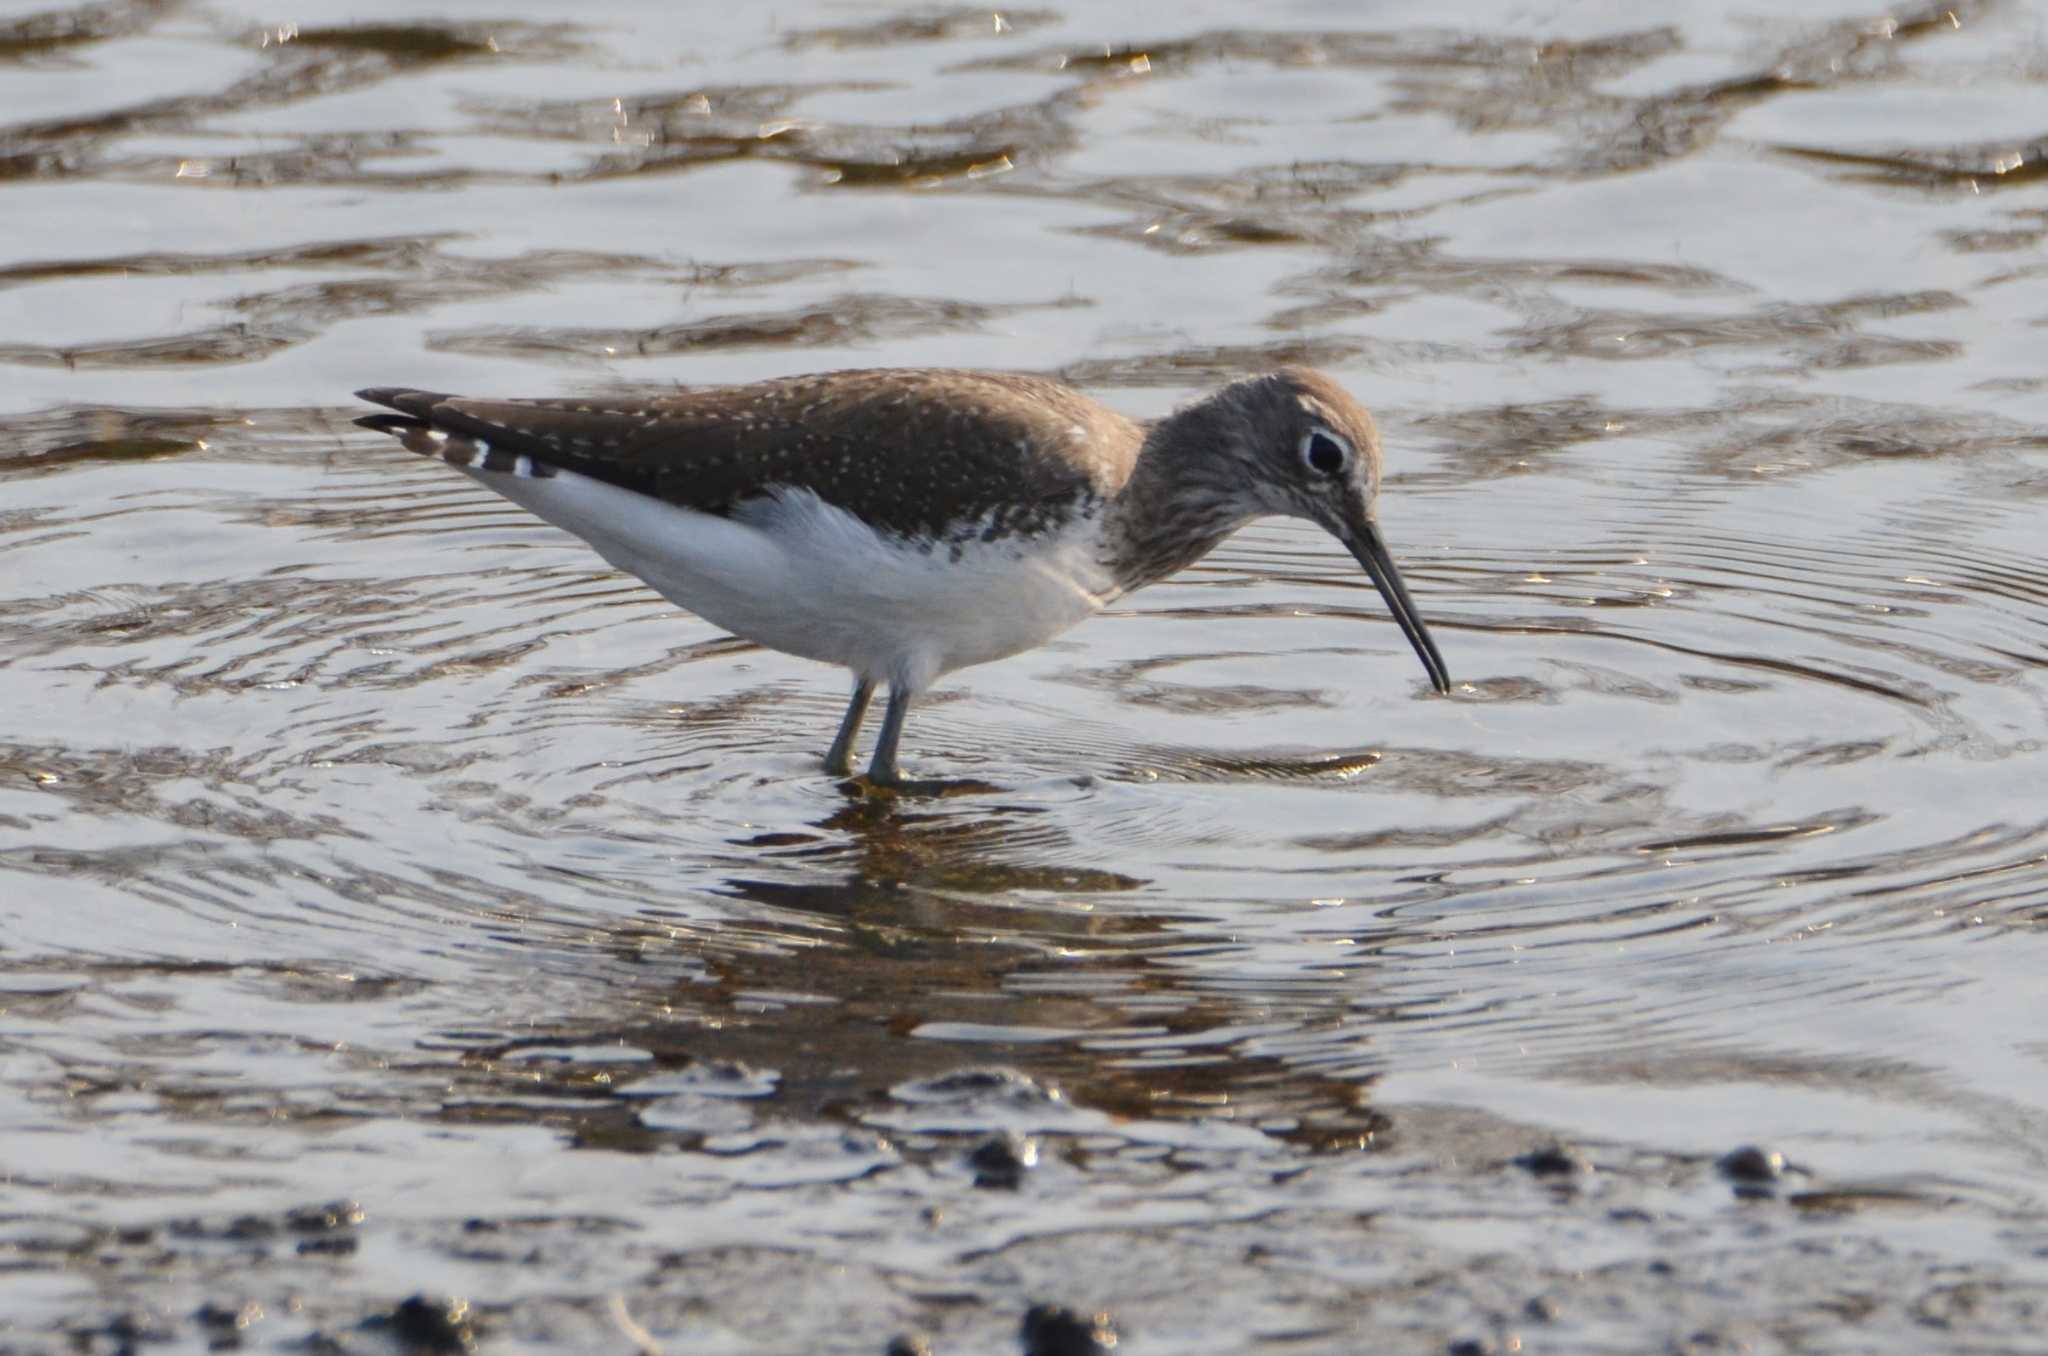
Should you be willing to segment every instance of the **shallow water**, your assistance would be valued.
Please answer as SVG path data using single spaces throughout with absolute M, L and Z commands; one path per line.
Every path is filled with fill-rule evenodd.
M 974 9 L 506 5 L 458 22 L 365 3 L 286 27 L 260 6 L 0 6 L 0 1301 L 0 1351 L 410 1349 L 874 1352 L 918 1332 L 940 1352 L 1009 1352 L 1032 1302 L 1113 1313 L 1125 1350 L 1170 1352 L 2026 1350 L 2048 1309 L 2048 562 L 2045 558 L 2048 32 L 2029 6 L 1439 6 L 1426 24 L 1329 3 Z M 1271 522 L 1040 651 L 954 676 L 911 719 L 907 766 L 963 783 L 946 797 L 866 796 L 817 770 L 845 697 L 844 675 L 725 639 L 470 482 L 351 425 L 350 389 L 378 382 L 526 396 L 734 380 L 839 366 L 953 363 L 1058 373 L 1137 415 L 1281 359 L 1329 367 L 1380 414 L 1390 455 L 1382 523 L 1459 686 L 1437 699 L 1357 567 L 1315 529 Z M 1744 1144 L 1785 1156 L 1778 1173 L 1716 1162 Z

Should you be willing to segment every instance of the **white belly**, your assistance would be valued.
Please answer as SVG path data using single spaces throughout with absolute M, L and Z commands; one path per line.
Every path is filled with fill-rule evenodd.
M 732 519 L 683 509 L 567 471 L 536 480 L 500 472 L 470 471 L 483 484 L 590 543 L 609 563 L 640 578 L 672 601 L 735 634 L 780 651 L 852 668 L 864 677 L 918 692 L 943 673 L 1033 648 L 1096 612 L 1116 595 L 1114 585 L 1097 563 L 1098 521 L 1083 518 L 1059 536 L 965 542 L 957 559 L 944 543 L 926 552 L 883 535 L 806 491 L 785 491 L 750 503 Z

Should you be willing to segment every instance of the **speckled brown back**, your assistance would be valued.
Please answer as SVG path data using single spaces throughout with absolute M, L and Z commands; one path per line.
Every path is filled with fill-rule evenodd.
M 1023 375 L 935 369 L 846 370 L 623 402 L 578 400 L 492 401 L 407 390 L 375 389 L 359 394 L 431 426 L 689 508 L 716 513 L 781 486 L 804 488 L 886 530 L 912 538 L 958 539 L 967 528 L 988 539 L 1045 527 L 1082 503 L 1112 495 L 1127 480 L 1143 440 L 1141 426 L 1057 382 Z

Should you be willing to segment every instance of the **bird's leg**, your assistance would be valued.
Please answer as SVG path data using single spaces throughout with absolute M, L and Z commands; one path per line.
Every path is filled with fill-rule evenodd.
M 824 762 L 825 771 L 832 776 L 846 776 L 850 774 L 852 749 L 861 728 L 875 689 L 875 681 L 865 676 L 860 676 L 837 734 L 829 749 Z
M 892 684 L 883 723 L 868 770 L 868 780 L 879 787 L 900 787 L 902 782 L 897 762 L 898 745 L 912 695 L 903 687 Z

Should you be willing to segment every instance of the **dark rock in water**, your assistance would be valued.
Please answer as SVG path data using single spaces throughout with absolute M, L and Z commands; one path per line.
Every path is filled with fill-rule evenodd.
M 147 1312 L 135 1311 L 118 1313 L 107 1321 L 101 1328 L 80 1333 L 89 1340 L 94 1336 L 104 1336 L 112 1342 L 112 1347 L 82 1346 L 80 1350 L 98 1350 L 109 1349 L 116 1353 L 137 1353 L 143 1345 L 166 1342 L 174 1338 L 174 1333 Z
M 1037 1164 L 1038 1144 L 1028 1137 L 1006 1134 L 993 1136 L 983 1141 L 968 1153 L 966 1161 L 975 1174 L 975 1186 L 986 1189 L 1017 1190 L 1027 1172 Z
M 231 1330 L 237 1327 L 242 1317 L 241 1310 L 217 1304 L 211 1300 L 203 1301 L 192 1313 L 193 1320 L 206 1329 Z
M 1570 1146 L 1562 1143 L 1553 1143 L 1518 1156 L 1512 1160 L 1513 1164 L 1537 1176 L 1569 1176 L 1591 1171 L 1591 1165 L 1585 1156 Z
M 284 1225 L 288 1230 L 302 1234 L 322 1234 L 351 1229 L 363 1222 L 366 1213 L 360 1204 L 351 1199 L 314 1205 L 293 1207 L 284 1214 Z
M 1489 1339 L 1479 1338 L 1464 1338 L 1453 1340 L 1447 1347 L 1448 1356 L 1495 1356 L 1499 1349 L 1497 1344 Z
M 262 1308 L 254 1303 L 233 1307 L 206 1300 L 190 1316 L 206 1335 L 208 1351 L 227 1351 L 243 1349 L 244 1331 L 251 1321 L 262 1316 Z
M 352 1236 L 304 1238 L 295 1245 L 295 1251 L 302 1256 L 320 1255 L 341 1256 L 352 1255 L 357 1250 L 358 1240 Z
M 473 1351 L 476 1343 L 468 1303 L 458 1300 L 436 1301 L 415 1294 L 397 1305 L 388 1315 L 377 1315 L 363 1321 L 361 1328 L 385 1331 L 405 1356 L 452 1356 Z
M 1735 1183 L 1755 1186 L 1772 1184 L 1783 1178 L 1787 1165 L 1782 1154 L 1753 1145 L 1744 1145 L 1728 1152 L 1715 1161 L 1715 1167 L 1725 1177 Z
M 885 1352 L 885 1356 L 932 1356 L 932 1349 L 929 1342 L 924 1336 L 915 1334 L 897 1335 L 890 1341 Z
M 242 1215 L 230 1219 L 220 1231 L 220 1237 L 233 1242 L 260 1242 L 273 1238 L 278 1231 L 278 1224 L 266 1218 L 253 1215 Z M 201 1236 L 204 1225 L 193 1224 L 177 1230 L 185 1236 Z
M 1102 1356 L 1117 1345 L 1118 1336 L 1107 1313 L 1081 1316 L 1062 1306 L 1038 1303 L 1028 1311 L 1021 1325 L 1020 1338 L 1026 1356 Z

